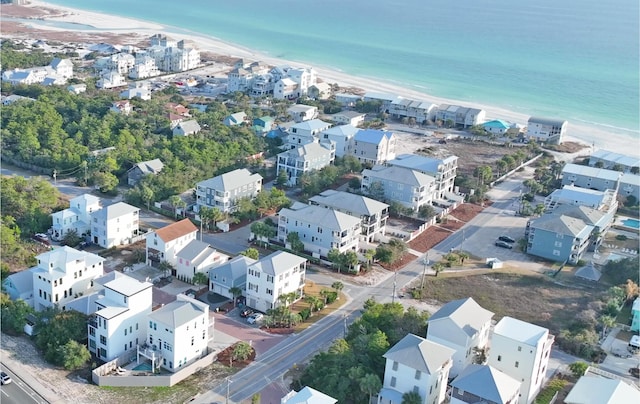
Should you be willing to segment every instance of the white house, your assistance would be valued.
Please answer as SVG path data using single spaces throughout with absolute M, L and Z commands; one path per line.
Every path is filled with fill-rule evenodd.
M 30 306 L 34 308 L 33 294 L 34 296 L 33 279 L 33 274 L 31 270 L 24 270 L 17 272 L 15 272 L 5 278 L 5 279 L 2 283 L 3 289 L 13 301 L 21 299 Z
M 37 256 L 37 263 L 35 267 L 29 269 L 33 277 L 33 306 L 36 311 L 41 311 L 55 305 L 62 306 L 67 302 L 84 293 L 91 288 L 93 280 L 103 275 L 104 270 L 103 265 L 105 259 L 97 255 L 83 251 L 79 251 L 67 246 L 64 246 Z
M 412 209 L 417 212 L 421 206 L 432 204 L 436 191 L 436 186 L 434 177 L 405 167 L 376 165 L 369 169 L 362 170 L 362 183 L 361 188 L 362 192 L 371 197 L 378 200 L 383 199 L 387 201 L 394 201 L 398 202 L 404 206 Z
M 389 216 L 389 205 L 364 196 L 341 191 L 327 190 L 317 195 L 309 198 L 309 204 L 337 210 L 348 215 L 361 218 L 361 237 L 363 241 L 373 242 L 376 238 L 376 235 L 385 235 L 386 223 Z
M 286 77 L 276 82 L 274 87 L 273 94 L 274 99 L 286 99 L 291 100 L 296 98 L 301 95 L 301 90 L 300 85 L 290 78 Z
M 396 143 L 396 137 L 392 132 L 372 129 L 360 129 L 351 140 L 352 146 L 348 153 L 356 158 L 360 161 L 366 164 L 381 164 L 387 161 L 392 160 L 396 157 L 395 151 Z
M 248 267 L 246 280 L 247 284 L 246 293 L 246 301 L 248 306 L 257 310 L 264 312 L 277 306 L 282 303 L 278 301 L 280 295 L 295 293 L 298 298 L 302 297 L 305 281 L 307 260 L 306 259 L 284 251 L 277 251 L 259 260 Z
M 277 174 L 284 170 L 287 174 L 288 178 L 288 184 L 294 187 L 303 173 L 320 169 L 331 164 L 335 159 L 335 145 L 333 142 L 324 140 L 318 143 L 309 143 L 294 149 L 288 150 L 277 155 Z
M 105 283 L 99 299 L 95 303 L 95 313 L 91 315 L 87 326 L 88 330 L 88 346 L 90 351 L 103 361 L 109 361 L 128 351 L 133 355 L 137 348 L 146 338 L 146 325 L 147 315 L 151 313 L 152 307 L 152 294 L 153 284 L 149 282 L 142 282 L 129 276 L 123 275 Z
M 279 213 L 277 238 L 282 242 L 286 242 L 288 234 L 296 232 L 304 245 L 304 249 L 316 257 L 326 257 L 331 249 L 336 249 L 342 253 L 350 250 L 357 251 L 361 229 L 361 219 L 335 210 L 318 206 L 301 204 L 281 209 Z
M 118 202 L 91 213 L 91 236 L 93 243 L 97 244 L 105 248 L 110 248 L 112 247 L 131 243 L 133 238 L 139 234 L 139 213 L 140 209 L 122 202 Z
M 433 177 L 436 182 L 436 192 L 433 196 L 433 200 L 444 199 L 448 199 L 446 195 L 454 192 L 454 184 L 457 173 L 458 161 L 458 157 L 453 155 L 443 158 L 433 158 L 419 155 L 409 154 L 402 154 L 387 163 L 390 165 L 402 167 L 411 169 Z
M 294 104 L 287 109 L 287 114 L 290 115 L 295 122 L 300 122 L 308 120 L 315 119 L 318 115 L 318 110 L 316 106 L 312 106 L 303 104 Z
M 323 82 L 321 82 L 309 87 L 308 92 L 308 96 L 313 99 L 326 100 L 331 96 L 332 92 L 332 88 L 330 84 Z
M 74 231 L 80 236 L 91 231 L 91 214 L 96 211 L 102 208 L 100 199 L 90 194 L 83 194 L 70 200 L 70 204 L 69 208 L 51 214 L 52 218 L 52 226 L 49 232 L 53 240 L 61 240 L 68 231 Z
M 218 251 L 207 243 L 195 239 L 192 240 L 177 253 L 176 275 L 179 279 L 193 284 L 193 278 L 196 273 L 203 273 L 208 275 L 209 269 L 215 266 L 220 265 L 229 260 L 229 256 Z
M 636 403 L 640 402 L 640 390 L 625 381 L 617 379 L 612 379 L 595 375 L 587 374 L 579 379 L 565 398 L 564 403 L 569 404 L 609 404 Z
M 252 173 L 246 169 L 237 169 L 230 172 L 225 173 L 196 184 L 196 206 L 193 208 L 197 211 L 203 206 L 216 208 L 222 212 L 232 212 L 235 208 L 237 200 L 247 197 L 254 198 L 262 189 L 262 176 L 256 173 Z
M 531 404 L 539 392 L 544 382 L 551 349 L 555 337 L 549 334 L 548 329 L 513 318 L 505 316 L 495 326 L 491 340 L 491 346 L 487 364 L 522 382 L 520 393 L 520 402 L 524 404 Z
M 383 386 L 378 396 L 378 404 L 399 404 L 403 402 L 402 395 L 407 392 L 414 392 L 420 395 L 422 404 L 439 404 L 444 401 L 446 392 L 451 360 L 454 351 L 447 347 L 412 334 L 408 334 L 382 356 L 386 359 Z
M 356 127 L 362 123 L 363 123 L 366 116 L 366 114 L 355 111 L 349 110 L 345 110 L 331 115 L 332 120 L 338 124 L 348 124 Z
M 239 255 L 220 265 L 214 267 L 209 270 L 209 290 L 217 294 L 233 299 L 233 295 L 229 289 L 236 287 L 241 289 L 244 295 L 246 286 L 247 271 L 248 267 L 258 261 L 242 255 Z
M 63 77 L 65 79 L 70 79 L 73 75 L 73 69 L 74 67 L 72 61 L 69 59 L 61 59 L 56 57 L 51 61 L 50 66 L 55 72 L 57 76 Z
M 248 123 L 248 117 L 245 112 L 239 112 L 231 114 L 223 119 L 223 124 L 226 126 L 233 126 L 245 124 L 247 121 Z
M 281 400 L 281 404 L 334 404 L 338 401 L 332 397 L 310 387 L 306 386 L 298 392 L 292 390 L 284 396 Z
M 128 100 L 119 100 L 121 101 L 116 101 L 112 102 L 112 107 L 111 105 L 110 111 L 112 111 L 116 113 L 121 113 L 125 115 L 129 115 L 133 110 L 133 108 L 131 104 Z
M 139 87 L 134 88 L 130 88 L 125 90 L 121 92 L 119 96 L 123 99 L 131 99 L 136 97 L 142 100 L 151 100 L 151 91 L 147 88 Z
M 171 265 L 175 266 L 177 262 L 177 253 L 191 241 L 196 239 L 198 228 L 187 218 L 161 228 L 147 234 L 146 239 L 146 255 L 148 264 L 156 265 L 166 260 Z M 172 274 L 174 276 L 177 274 L 174 270 Z
M 363 97 L 359 95 L 352 94 L 346 93 L 337 93 L 334 95 L 335 101 L 336 101 L 340 103 L 345 107 L 351 108 L 355 106 L 357 102 L 362 100 Z
M 72 84 L 67 87 L 67 90 L 71 93 L 78 95 L 78 94 L 86 92 L 87 89 L 86 84 Z
M 290 127 L 288 131 L 290 135 L 291 140 L 287 140 L 290 146 L 289 148 L 297 147 L 306 143 L 294 139 L 297 139 L 296 136 L 311 138 L 316 137 L 319 133 L 328 129 L 333 125 L 331 123 L 325 122 L 319 119 L 312 119 L 310 120 L 306 120 L 295 124 Z
M 319 133 L 318 136 L 320 139 L 329 140 L 335 143 L 335 157 L 343 157 L 348 154 L 349 151 L 352 146 L 351 140 L 359 130 L 359 129 L 351 125 L 347 124 L 343 125 L 334 126 Z
M 122 75 L 114 71 L 110 71 L 100 76 L 96 83 L 96 87 L 99 88 L 107 89 L 125 86 L 127 84 L 125 79 Z
M 397 99 L 393 100 L 389 106 L 388 113 L 397 118 L 406 118 L 415 120 L 415 123 L 421 124 L 426 121 L 432 120 L 437 109 L 437 105 L 427 102 L 408 99 L 398 97 Z
M 483 308 L 471 298 L 449 301 L 430 317 L 428 322 L 426 339 L 445 345 L 454 350 L 452 368 L 450 372 L 451 377 L 457 376 L 464 368 L 473 363 L 476 356 L 475 349 L 485 349 L 489 341 L 489 332 L 493 313 Z
M 178 294 L 176 300 L 148 314 L 147 345 L 142 347 L 138 347 L 138 362 L 142 357 L 149 359 L 152 363 L 152 368 L 160 366 L 172 372 L 178 371 L 182 367 L 208 354 L 208 343 L 213 331 L 209 318 L 209 305 L 182 294 Z
M 552 144 L 561 144 L 563 139 L 566 134 L 568 122 L 564 120 L 551 119 L 538 117 L 530 117 L 528 121 L 526 135 L 529 138 L 540 142 Z
M 490 366 L 485 365 L 469 364 L 451 384 L 451 395 L 450 404 L 467 404 L 484 403 L 507 404 L 518 404 L 521 382 Z
M 187 120 L 178 123 L 172 130 L 173 136 L 186 136 L 199 133 L 201 131 L 201 127 L 196 120 Z

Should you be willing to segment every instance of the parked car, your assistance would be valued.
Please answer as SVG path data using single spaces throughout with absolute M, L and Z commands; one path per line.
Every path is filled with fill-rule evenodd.
M 246 308 L 240 311 L 240 316 L 244 318 L 247 317 L 248 317 L 255 313 L 254 312 L 252 309 Z
M 510 237 L 505 235 L 501 235 L 498 239 L 498 240 L 503 241 L 509 243 L 515 243 L 515 239 L 514 239 Z
M 513 245 L 507 242 L 500 240 L 499 240 L 495 242 L 495 246 L 501 247 L 503 248 L 512 249 L 513 247 Z
M 247 322 L 250 324 L 255 324 L 262 320 L 263 318 L 263 314 L 259 313 L 255 313 L 247 317 Z
M 11 378 L 8 374 L 3 371 L 1 372 L 0 373 L 0 381 L 1 385 L 9 384 L 12 383 L 12 379 Z
M 32 237 L 34 240 L 39 242 L 48 246 L 50 245 L 49 237 L 45 234 L 41 233 L 37 233 Z
M 634 367 L 629 369 L 629 372 L 633 377 L 640 378 L 640 367 Z

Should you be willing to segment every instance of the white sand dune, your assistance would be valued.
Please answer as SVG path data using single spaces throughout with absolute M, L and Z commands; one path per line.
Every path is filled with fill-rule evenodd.
M 452 104 L 480 108 L 486 111 L 488 119 L 501 119 L 514 123 L 525 125 L 530 116 L 492 106 L 439 98 L 427 94 L 375 79 L 351 76 L 336 70 L 317 66 L 313 66 L 322 80 L 331 83 L 336 83 L 343 87 L 358 87 L 368 91 L 382 92 L 417 100 L 431 102 L 435 104 Z M 66 11 L 65 15 L 53 17 L 51 20 L 94 26 L 97 32 L 130 32 L 142 35 L 161 33 L 172 36 L 164 26 L 149 22 L 60 6 L 40 1 L 31 1 L 31 6 L 51 8 Z M 604 149 L 628 155 L 640 156 L 640 139 L 616 129 L 606 130 L 601 127 L 569 122 L 567 140 L 580 142 L 598 149 Z M 193 34 L 191 35 L 181 35 L 181 38 L 193 41 L 200 50 L 225 55 L 263 61 L 271 65 L 312 66 L 308 64 L 280 59 L 253 51 L 209 36 Z M 46 29 L 53 29 L 48 25 Z

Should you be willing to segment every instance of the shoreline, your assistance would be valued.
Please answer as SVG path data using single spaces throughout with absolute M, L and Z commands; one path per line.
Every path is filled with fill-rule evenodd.
M 222 55 L 261 61 L 267 64 L 276 66 L 285 64 L 303 67 L 313 67 L 319 79 L 328 83 L 336 83 L 343 87 L 356 87 L 368 91 L 396 95 L 406 98 L 433 103 L 437 105 L 450 104 L 479 108 L 486 111 L 487 120 L 500 119 L 525 126 L 530 115 L 480 103 L 464 102 L 434 96 L 415 89 L 404 87 L 399 84 L 372 77 L 352 76 L 334 67 L 319 66 L 307 62 L 286 60 L 224 41 L 218 38 L 194 32 L 178 27 L 171 27 L 147 21 L 84 10 L 53 4 L 38 0 L 33 0 L 26 6 L 29 8 L 61 11 L 64 13 L 48 16 L 43 16 L 33 20 L 33 26 L 38 26 L 38 21 L 52 21 L 95 27 L 95 29 L 80 29 L 70 31 L 88 33 L 116 33 L 120 35 L 128 32 L 137 37 L 144 36 L 148 37 L 160 33 L 173 37 L 180 35 L 182 39 L 190 41 L 202 52 L 210 52 Z M 632 156 L 640 156 L 640 141 L 633 138 L 633 132 L 621 133 L 614 128 L 608 129 L 604 127 L 569 121 L 567 134 L 564 140 L 584 144 L 586 148 L 604 149 L 623 154 L 633 153 Z M 41 24 L 36 28 L 54 31 L 69 31 L 71 30 Z

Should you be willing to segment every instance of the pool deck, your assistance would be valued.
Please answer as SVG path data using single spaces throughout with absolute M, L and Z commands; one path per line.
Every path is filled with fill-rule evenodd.
M 615 220 L 611 227 L 613 227 L 617 229 L 627 231 L 636 234 L 640 234 L 640 228 L 636 227 L 630 226 L 624 223 L 624 221 L 628 220 L 632 220 L 637 221 L 640 219 L 636 218 L 627 216 L 618 216 Z

